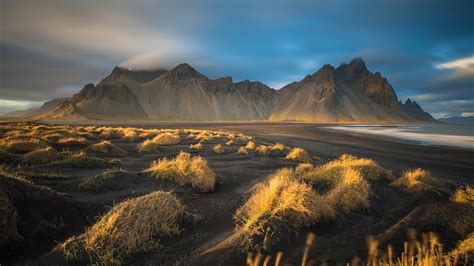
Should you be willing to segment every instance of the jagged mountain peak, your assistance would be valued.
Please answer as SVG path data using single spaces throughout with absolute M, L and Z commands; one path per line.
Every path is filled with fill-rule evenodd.
M 175 79 L 194 78 L 201 78 L 206 77 L 200 73 L 190 65 L 187 63 L 183 63 L 178 65 L 167 73 L 167 76 L 172 78 Z

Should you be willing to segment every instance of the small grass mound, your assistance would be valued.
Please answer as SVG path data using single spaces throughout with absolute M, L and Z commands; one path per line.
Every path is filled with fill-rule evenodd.
M 240 147 L 237 152 L 237 154 L 249 155 L 249 154 L 246 148 L 244 147 Z
M 117 156 L 122 157 L 127 155 L 127 151 L 124 150 L 111 143 L 110 141 L 102 141 L 102 142 L 91 145 L 84 149 L 87 152 L 104 155 L 111 156 Z
M 191 144 L 189 147 L 190 150 L 199 151 L 200 151 L 204 148 L 203 147 L 202 143 L 198 143 L 196 144 Z
M 229 140 L 224 144 L 229 146 L 231 145 L 234 145 L 234 141 L 231 139 Z
M 248 141 L 245 147 L 246 150 L 253 150 L 257 147 L 256 146 L 255 142 L 251 141 Z
M 99 167 L 104 167 L 110 164 L 109 163 L 109 162 L 100 158 L 88 156 L 85 151 L 81 151 L 77 153 L 72 153 L 68 154 L 65 158 L 58 161 L 52 162 L 51 165 L 57 166 L 78 168 Z
M 161 178 L 171 180 L 181 185 L 191 185 L 197 192 L 209 192 L 214 190 L 216 179 L 216 175 L 209 167 L 206 160 L 199 156 L 192 156 L 188 153 L 182 151 L 173 159 L 163 158 L 152 163 L 149 168 L 144 171 L 157 178 Z
M 159 144 L 155 142 L 151 139 L 148 139 L 138 144 L 137 148 L 139 152 L 143 152 L 158 151 L 160 146 Z
M 220 144 L 218 144 L 213 147 L 213 151 L 218 154 L 220 154 L 224 153 L 224 149 L 222 145 Z
M 61 157 L 60 156 L 57 150 L 51 147 L 46 147 L 48 148 L 33 151 L 26 154 L 22 156 L 22 162 L 26 163 L 27 164 L 46 164 L 54 161 L 59 159 Z
M 468 255 L 471 254 L 471 256 L 474 252 L 474 232 L 472 233 L 470 233 L 467 238 L 459 242 L 456 246 L 456 248 L 451 251 L 450 254 L 451 257 L 460 257 L 464 255 Z
M 270 147 L 270 151 L 275 154 L 280 155 L 284 154 L 288 149 L 286 146 L 280 143 L 277 143 L 271 146 Z
M 119 179 L 123 181 L 124 178 L 128 178 L 129 172 L 123 169 L 119 168 L 115 168 L 113 169 L 109 169 L 100 174 L 86 178 L 80 182 L 79 187 L 80 189 L 94 191 L 101 191 L 109 189 L 112 190 L 119 190 L 124 186 L 123 182 L 114 182 Z
M 325 204 L 321 204 L 321 198 L 309 185 L 301 181 L 296 178 L 293 170 L 289 168 L 284 168 L 278 171 L 267 180 L 256 185 L 252 190 L 250 198 L 246 201 L 244 205 L 237 210 L 234 216 L 236 223 L 236 231 L 243 231 L 241 246 L 245 248 L 252 248 L 259 246 L 265 249 L 269 247 L 282 231 L 296 231 L 300 228 L 309 226 L 315 223 L 333 217 L 333 210 L 327 209 Z
M 446 186 L 445 182 L 436 177 L 432 176 L 428 171 L 420 168 L 415 169 L 407 170 L 403 173 L 401 177 L 396 180 L 392 182 L 392 185 L 406 192 L 413 193 L 413 192 L 417 193 L 431 191 L 438 193 L 445 193 L 450 194 L 451 192 Z
M 264 145 L 260 145 L 254 150 L 256 151 L 258 155 L 262 156 L 266 156 L 270 154 L 270 148 L 268 146 Z
M 162 133 L 156 136 L 151 141 L 160 145 L 175 145 L 179 143 L 180 141 L 181 140 L 179 135 L 177 134 L 171 133 L 165 132 L 167 133 Z
M 0 140 L 0 148 L 10 153 L 19 154 L 23 154 L 41 149 L 45 149 L 51 146 L 44 140 L 38 138 L 26 137 L 8 137 Z
M 471 185 L 467 185 L 467 186 L 457 189 L 453 195 L 452 194 L 451 200 L 454 202 L 464 204 L 469 204 L 474 207 L 474 187 Z
M 394 179 L 393 174 L 389 171 L 379 166 L 376 162 L 371 159 L 364 158 L 360 158 L 350 155 L 345 154 L 336 159 L 316 168 L 308 163 L 298 165 L 296 170 L 300 178 L 311 181 L 311 182 L 321 184 L 329 183 L 336 184 L 340 178 L 347 169 L 353 169 L 359 171 L 361 176 L 366 179 L 377 180 L 388 180 L 390 181 Z
M 181 233 L 180 225 L 185 216 L 185 208 L 180 199 L 170 192 L 157 191 L 137 198 L 126 200 L 115 206 L 107 213 L 102 217 L 80 237 L 73 237 L 62 244 L 62 248 L 68 260 L 89 260 L 91 264 L 107 265 L 116 264 L 121 264 L 126 257 L 138 251 L 145 251 L 158 246 L 160 237 L 169 237 Z
M 68 137 L 64 138 L 61 138 L 56 141 L 57 144 L 68 146 L 74 146 L 89 145 L 90 143 L 90 141 L 83 137 Z
M 286 159 L 288 159 L 299 162 L 308 162 L 310 161 L 310 157 L 309 155 L 304 149 L 300 148 L 293 148 L 288 154 L 286 157 Z

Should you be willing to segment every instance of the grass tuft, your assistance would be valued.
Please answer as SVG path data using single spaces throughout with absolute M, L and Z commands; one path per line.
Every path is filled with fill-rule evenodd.
M 304 149 L 300 148 L 293 148 L 288 154 L 286 157 L 286 159 L 288 159 L 299 162 L 308 162 L 310 161 L 310 157 L 309 155 Z
M 244 205 L 237 210 L 234 216 L 237 231 L 242 231 L 243 235 L 241 245 L 246 248 L 252 248 L 259 246 L 265 249 L 271 245 L 274 239 L 283 230 L 295 231 L 302 227 L 308 226 L 320 221 L 332 218 L 334 214 L 332 209 L 327 208 L 325 204 L 321 204 L 321 198 L 309 185 L 297 179 L 293 170 L 289 168 L 284 168 L 279 170 L 266 181 L 258 184 L 253 188 L 250 198 L 246 201 Z M 260 240 L 259 243 L 255 244 L 256 240 Z
M 256 151 L 258 155 L 262 156 L 266 156 L 270 154 L 270 148 L 268 146 L 264 145 L 260 145 L 254 150 Z
M 213 147 L 213 151 L 218 154 L 220 154 L 224 153 L 224 149 L 222 145 L 220 144 L 218 144 Z
M 110 156 L 117 156 L 122 157 L 127 155 L 127 151 L 124 150 L 111 143 L 110 141 L 102 141 L 102 142 L 94 144 L 89 146 L 84 149 L 87 153 L 88 152 Z
M 204 148 L 203 147 L 202 143 L 198 143 L 196 144 L 191 144 L 189 147 L 190 150 L 199 151 L 200 151 Z
M 209 167 L 206 160 L 199 156 L 192 156 L 188 153 L 182 151 L 173 159 L 163 158 L 152 163 L 149 168 L 144 171 L 148 173 L 153 177 L 171 180 L 181 185 L 191 185 L 197 192 L 210 192 L 214 190 L 216 179 L 216 175 Z
M 451 194 L 451 190 L 447 189 L 445 182 L 436 177 L 432 176 L 428 171 L 420 168 L 415 169 L 407 170 L 403 173 L 401 177 L 396 180 L 392 182 L 392 185 L 406 192 L 412 193 L 415 192 L 421 192 L 432 191 L 438 193 L 444 193 Z
M 251 141 L 248 141 L 245 147 L 246 150 L 253 150 L 257 147 L 256 146 L 255 142 Z
M 157 191 L 137 198 L 126 200 L 115 206 L 103 216 L 80 237 L 74 237 L 68 240 L 61 245 L 66 257 L 70 260 L 89 260 L 91 264 L 109 265 L 112 264 L 121 264 L 126 257 L 136 252 L 148 250 L 159 245 L 159 237 L 169 237 L 181 233 L 180 224 L 183 220 L 185 215 L 185 208 L 180 199 L 170 192 Z
M 123 169 L 119 168 L 115 168 L 113 169 L 109 169 L 100 174 L 83 179 L 79 184 L 79 188 L 85 190 L 99 191 L 104 189 L 107 185 L 107 183 L 111 182 L 115 178 L 120 175 L 129 173 L 129 172 Z
M 240 147 L 237 152 L 237 154 L 249 155 L 249 154 L 245 147 Z
M 474 187 L 471 185 L 467 185 L 467 186 L 457 189 L 450 199 L 454 202 L 455 202 L 463 204 L 470 204 L 473 208 L 474 206 Z

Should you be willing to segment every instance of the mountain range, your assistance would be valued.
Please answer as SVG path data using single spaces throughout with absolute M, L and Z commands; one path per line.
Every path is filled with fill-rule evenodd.
M 188 64 L 181 64 L 170 70 L 156 70 L 152 71 L 132 70 L 116 66 L 111 73 L 96 85 L 89 83 L 78 93 L 68 98 L 50 100 L 38 109 L 14 113 L 13 115 L 39 117 L 45 119 L 162 119 L 185 120 L 255 120 L 288 121 L 347 122 L 431 122 L 436 121 L 415 102 L 409 99 L 404 103 L 399 102 L 396 93 L 388 81 L 379 72 L 373 73 L 368 70 L 363 60 L 357 57 L 348 64 L 342 64 L 336 68 L 330 65 L 325 65 L 313 74 L 285 86 L 279 90 L 275 90 L 260 82 L 246 80 L 235 83 L 230 76 L 212 80 L 200 73 Z

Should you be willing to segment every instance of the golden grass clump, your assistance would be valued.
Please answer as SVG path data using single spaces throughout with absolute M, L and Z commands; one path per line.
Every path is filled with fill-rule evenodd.
M 403 173 L 401 177 L 392 182 L 392 185 L 403 190 L 407 192 L 425 192 L 427 191 L 442 192 L 450 194 L 450 190 L 446 188 L 446 184 L 438 178 L 433 176 L 426 170 L 419 168 L 407 170 Z
M 389 171 L 379 166 L 376 162 L 371 159 L 363 158 L 359 158 L 350 155 L 344 154 L 337 159 L 329 162 L 319 167 L 313 169 L 312 164 L 300 164 L 296 170 L 300 178 L 318 183 L 338 183 L 340 178 L 345 170 L 349 168 L 359 171 L 361 176 L 366 179 L 377 180 L 393 180 L 393 174 Z
M 189 149 L 192 150 L 196 151 L 200 151 L 204 148 L 203 147 L 202 143 L 198 143 L 196 144 L 190 144 Z
M 161 133 L 153 138 L 151 141 L 160 145 L 175 145 L 179 143 L 181 139 L 180 138 L 179 134 L 170 133 L 166 132 L 167 133 Z
M 218 144 L 213 147 L 213 151 L 218 154 L 220 154 L 224 153 L 224 149 L 222 145 L 220 144 Z
M 456 257 L 467 254 L 471 254 L 474 253 L 474 232 L 468 235 L 467 238 L 459 242 L 454 249 L 450 252 L 450 256 L 452 257 Z
M 237 152 L 237 154 L 249 155 L 249 154 L 246 148 L 244 147 L 240 147 Z
M 12 153 L 18 154 L 22 154 L 41 149 L 45 149 L 51 146 L 44 140 L 38 138 L 26 137 L 8 137 L 0 140 L 0 147 L 7 152 Z
M 118 147 L 110 142 L 111 141 L 102 141 L 102 142 L 91 145 L 85 148 L 85 151 L 104 155 L 113 156 L 117 156 L 122 157 L 127 155 L 127 151 L 123 150 L 122 148 Z
M 56 141 L 57 144 L 72 146 L 77 145 L 89 145 L 90 143 L 90 141 L 83 137 L 64 137 L 66 138 L 61 138 Z
M 137 198 L 126 200 L 115 206 L 103 216 L 92 226 L 86 230 L 84 234 L 79 237 L 73 237 L 61 245 L 68 260 L 84 260 L 89 259 L 91 264 L 107 265 L 116 264 L 121 264 L 126 257 L 136 252 L 145 251 L 158 246 L 160 237 L 169 237 L 181 233 L 180 225 L 185 216 L 185 207 L 180 200 L 171 192 L 156 191 Z
M 153 162 L 145 171 L 154 177 L 171 180 L 181 185 L 191 185 L 197 192 L 210 192 L 214 190 L 216 179 L 216 175 L 209 167 L 206 160 L 199 156 L 192 156 L 188 153 L 182 151 L 173 159 L 168 159 L 164 158 Z
M 231 139 L 229 140 L 224 144 L 227 145 L 229 146 L 234 144 L 234 141 Z
M 152 140 L 154 139 L 147 139 L 137 145 L 137 148 L 139 152 L 145 152 L 154 151 L 158 151 L 160 147 L 161 146 L 157 143 Z
M 256 151 L 258 155 L 262 156 L 266 156 L 270 154 L 270 148 L 268 146 L 264 145 L 260 145 L 256 147 L 255 151 Z
M 131 141 L 138 140 L 139 138 L 139 133 L 136 128 L 119 128 L 118 130 L 122 136 L 123 139 Z
M 277 154 L 281 154 L 285 153 L 288 149 L 285 145 L 280 143 L 276 143 L 271 146 L 270 147 L 271 152 Z
M 455 202 L 465 204 L 469 204 L 474 207 L 474 187 L 471 185 L 467 185 L 467 186 L 459 188 L 455 191 L 451 198 L 452 201 Z
M 255 142 L 251 141 L 248 141 L 245 147 L 246 150 L 253 150 L 257 147 L 256 146 Z
M 299 162 L 308 162 L 310 161 L 310 157 L 309 155 L 304 149 L 300 148 L 293 148 L 288 154 L 286 157 L 286 159 L 288 159 Z
M 309 226 L 317 222 L 333 218 L 335 212 L 329 207 L 323 203 L 321 198 L 311 187 L 311 186 L 296 178 L 294 170 L 289 168 L 284 168 L 279 170 L 267 180 L 256 185 L 252 190 L 250 198 L 235 213 L 234 218 L 237 224 L 235 230 L 242 233 L 242 241 L 241 246 L 251 248 L 255 246 L 254 241 L 258 238 L 262 240 L 260 243 L 264 249 L 269 247 L 274 237 L 282 230 L 288 230 L 293 231 L 303 227 Z
M 114 169 L 109 169 L 100 174 L 88 177 L 84 179 L 80 182 L 78 186 L 80 189 L 97 191 L 102 189 L 106 184 L 119 175 L 128 173 L 129 172 L 125 170 L 120 168 L 112 168 Z
M 57 150 L 51 147 L 47 147 L 47 148 L 36 150 L 23 155 L 22 159 L 22 163 L 23 162 L 27 164 L 44 164 L 52 162 L 59 159 L 60 155 Z

